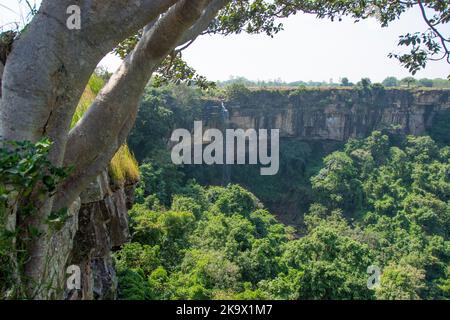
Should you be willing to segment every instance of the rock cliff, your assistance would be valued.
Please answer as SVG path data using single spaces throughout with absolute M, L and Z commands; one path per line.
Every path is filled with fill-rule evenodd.
M 273 91 L 267 90 L 258 90 L 235 96 L 225 103 L 229 113 L 229 127 L 246 129 L 251 128 L 280 129 L 280 137 L 307 140 L 322 140 L 345 141 L 352 137 L 362 137 L 366 136 L 376 129 L 397 127 L 405 133 L 417 135 L 422 134 L 432 126 L 434 117 L 443 110 L 450 108 L 450 90 L 412 90 L 373 88 L 366 89 L 314 89 Z M 219 107 L 207 109 L 205 116 L 209 122 L 209 127 L 215 126 L 218 119 Z
M 204 110 L 204 128 L 275 129 L 280 129 L 280 172 L 272 177 L 259 177 L 259 172 L 251 166 L 227 166 L 215 168 L 204 166 L 200 169 L 192 168 L 190 174 L 203 184 L 225 184 L 229 182 L 241 184 L 258 196 L 270 210 L 283 222 L 297 227 L 301 226 L 302 214 L 307 211 L 313 198 L 312 192 L 308 185 L 310 177 L 321 164 L 321 158 L 338 149 L 350 138 L 360 138 L 368 136 L 374 130 L 386 129 L 413 135 L 428 134 L 431 128 L 436 129 L 442 124 L 442 119 L 449 119 L 450 105 L 450 90 L 417 90 L 385 89 L 381 87 L 337 89 L 258 90 L 243 90 L 236 92 L 224 102 L 225 109 L 219 101 L 208 101 Z M 228 178 L 224 181 L 222 172 L 226 172 Z M 204 174 L 208 169 L 212 173 Z
M 131 207 L 134 200 L 134 185 L 122 186 L 112 186 L 108 177 L 107 173 L 102 173 L 80 197 L 81 205 L 78 214 L 77 226 L 73 241 L 73 245 L 67 265 L 77 265 L 81 271 L 81 290 L 65 291 L 65 299 L 80 299 L 84 300 L 99 299 L 116 299 L 117 281 L 111 255 L 113 251 L 129 240 L 128 221 L 128 211 Z

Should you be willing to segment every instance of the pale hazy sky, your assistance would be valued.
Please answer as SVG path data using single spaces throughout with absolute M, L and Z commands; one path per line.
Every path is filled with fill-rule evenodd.
M 225 37 L 219 36 L 202 36 L 184 52 L 184 57 L 191 66 L 211 80 L 226 80 L 233 76 L 242 76 L 254 80 L 281 79 L 288 82 L 299 80 L 328 81 L 332 78 L 335 82 L 344 76 L 355 82 L 363 77 L 369 77 L 374 81 L 381 81 L 387 76 L 392 75 L 401 78 L 409 75 L 406 69 L 400 66 L 398 61 L 387 57 L 390 52 L 401 52 L 406 49 L 397 46 L 398 36 L 408 32 L 421 31 L 426 28 L 417 8 L 408 12 L 387 28 L 381 28 L 374 18 L 354 24 L 349 18 L 339 23 L 316 19 L 313 15 L 299 14 L 283 20 L 284 30 L 273 38 L 263 35 L 250 35 L 244 34 Z M 18 0 L 0 0 L 0 26 L 20 19 Z M 426 69 L 417 73 L 415 77 L 444 78 L 450 73 L 450 67 L 445 61 L 429 63 Z M 121 61 L 113 56 L 108 56 L 101 63 L 113 71 Z M 2 5 L 12 8 L 15 13 L 5 9 Z M 443 32 L 450 35 L 450 26 Z

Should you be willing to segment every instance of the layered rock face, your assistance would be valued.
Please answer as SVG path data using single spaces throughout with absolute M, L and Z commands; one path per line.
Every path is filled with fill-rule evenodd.
M 81 205 L 78 215 L 78 227 L 73 241 L 73 245 L 67 265 L 74 265 L 79 267 L 81 271 L 81 290 L 65 291 L 65 299 L 89 300 L 94 299 L 116 299 L 117 280 L 112 260 L 111 253 L 129 240 L 128 222 L 127 213 L 131 207 L 134 200 L 134 185 L 126 186 L 112 187 L 107 174 L 105 173 L 97 178 L 81 196 Z
M 236 93 L 224 103 L 226 110 L 222 107 L 220 101 L 208 101 L 207 106 L 204 110 L 204 128 L 217 128 L 221 130 L 225 127 L 237 129 L 280 129 L 280 147 L 281 165 L 290 165 L 283 162 L 282 156 L 285 150 L 300 150 L 307 144 L 315 158 L 321 158 L 337 149 L 350 138 L 361 138 L 369 136 L 374 130 L 386 129 L 401 133 L 417 135 L 428 134 L 428 130 L 436 124 L 434 120 L 439 119 L 440 115 L 450 111 L 450 90 L 414 90 L 386 89 L 374 87 L 365 89 L 314 89 L 292 90 L 244 90 Z M 240 183 L 259 197 L 270 210 L 277 215 L 280 221 L 297 227 L 302 225 L 302 212 L 307 212 L 312 196 L 305 181 L 309 181 L 306 172 L 302 183 L 306 185 L 306 189 L 298 189 L 291 176 L 280 171 L 274 179 L 267 178 L 267 184 L 276 183 L 284 188 L 275 195 L 259 194 L 261 180 L 240 177 L 239 166 L 226 166 L 221 169 L 227 173 L 233 183 Z M 203 180 L 202 183 L 225 184 L 219 172 L 214 177 L 220 177 L 215 180 Z M 313 166 L 310 161 L 306 166 Z M 304 166 L 299 171 L 305 170 Z
M 258 90 L 234 99 L 226 103 L 229 114 L 229 127 L 247 129 L 251 128 L 274 129 L 280 129 L 280 138 L 298 138 L 304 140 L 322 140 L 345 141 L 353 137 L 364 137 L 370 134 L 373 130 L 387 128 L 396 128 L 407 134 L 421 135 L 433 124 L 433 119 L 440 111 L 450 108 L 450 90 L 410 90 L 374 88 L 370 89 L 337 89 L 289 90 L 280 91 Z M 220 119 L 217 114 L 217 110 L 211 108 L 206 116 L 209 121 L 208 127 L 214 127 Z

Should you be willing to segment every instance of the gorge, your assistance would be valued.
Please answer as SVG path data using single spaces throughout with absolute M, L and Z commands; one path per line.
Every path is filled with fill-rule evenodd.
M 324 156 L 339 148 L 349 139 L 367 137 L 375 130 L 405 134 L 422 135 L 438 129 L 449 116 L 450 108 L 450 90 L 414 90 L 374 88 L 370 89 L 244 90 L 225 97 L 198 97 L 192 102 L 200 107 L 201 114 L 186 109 L 186 104 L 180 106 L 187 113 L 182 119 L 192 118 L 204 121 L 206 128 L 280 129 L 280 172 L 274 176 L 260 176 L 258 168 L 247 165 L 184 166 L 185 179 L 194 178 L 203 185 L 222 185 L 230 183 L 241 184 L 256 195 L 284 224 L 294 226 L 302 234 L 303 216 L 312 202 L 312 194 L 309 180 L 320 168 Z M 128 210 L 133 206 L 137 179 L 126 179 L 118 183 L 110 170 L 102 173 L 82 194 L 79 201 L 72 206 L 69 217 L 62 228 L 52 237 L 53 249 L 51 253 L 55 278 L 53 283 L 55 296 L 67 299 L 117 299 L 118 280 L 112 255 L 131 239 Z M 66 268 L 71 265 L 79 266 L 82 274 L 81 289 L 62 292 L 58 289 L 63 287 Z M 137 122 L 145 120 L 147 106 L 144 99 Z M 160 192 L 164 185 L 168 181 L 157 181 L 151 192 Z M 224 119 L 222 106 L 214 108 L 223 100 L 229 115 Z M 157 139 L 146 135 L 146 139 L 157 145 Z M 136 153 L 144 150 L 133 149 L 131 142 L 132 150 Z M 175 112 L 178 107 L 168 105 Z M 172 122 L 175 127 L 182 124 Z M 163 139 L 170 139 L 167 134 Z
M 229 111 L 229 126 L 245 129 L 280 129 L 280 138 L 292 138 L 302 140 L 326 140 L 343 142 L 351 138 L 359 138 L 368 136 L 373 130 L 398 128 L 402 133 L 417 135 L 423 134 L 432 127 L 435 117 L 450 108 L 450 90 L 416 90 L 376 88 L 368 89 L 338 89 L 257 90 L 241 93 L 231 98 L 226 104 Z M 217 122 L 219 113 L 217 108 L 206 108 L 205 119 L 209 120 L 210 126 L 214 126 Z
M 207 128 L 224 128 L 221 103 L 223 101 L 228 111 L 227 128 L 280 130 L 280 172 L 274 177 L 255 177 L 258 173 L 253 167 L 246 165 L 187 167 L 188 176 L 193 177 L 203 184 L 213 184 L 239 183 L 257 195 L 283 222 L 297 227 L 301 225 L 302 212 L 307 211 L 311 197 L 310 190 L 294 186 L 309 184 L 309 179 L 320 165 L 324 156 L 336 150 L 350 139 L 368 137 L 375 129 L 399 135 L 422 135 L 439 131 L 446 119 L 450 119 L 450 91 L 437 89 L 388 89 L 381 86 L 373 86 L 365 88 L 332 88 L 262 89 L 252 89 L 236 86 L 227 97 L 221 100 L 206 99 L 202 117 Z M 221 172 L 226 170 L 228 179 L 224 183 Z

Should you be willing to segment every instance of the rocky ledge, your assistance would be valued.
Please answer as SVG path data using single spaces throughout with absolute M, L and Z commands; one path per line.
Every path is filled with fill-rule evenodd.
M 75 265 L 79 267 L 81 272 L 81 290 L 65 290 L 64 298 L 69 300 L 116 299 L 117 280 L 111 253 L 129 240 L 128 217 L 128 212 L 134 201 L 134 185 L 114 186 L 110 182 L 107 173 L 102 173 L 80 197 L 81 205 L 78 214 L 77 229 L 73 239 L 73 246 L 70 252 L 67 266 Z
M 432 126 L 434 119 L 442 112 L 450 108 L 450 90 L 441 90 L 435 89 L 417 90 L 373 88 L 361 89 L 347 89 L 256 90 L 239 94 L 225 102 L 228 116 L 228 128 L 280 129 L 280 138 L 294 138 L 302 140 L 328 140 L 345 142 L 350 138 L 364 137 L 370 134 L 373 130 L 387 128 L 397 128 L 407 134 L 420 135 Z M 221 113 L 221 106 L 206 108 L 204 118 L 208 127 L 222 127 L 223 117 Z M 210 101 L 208 105 L 219 104 L 214 101 Z

